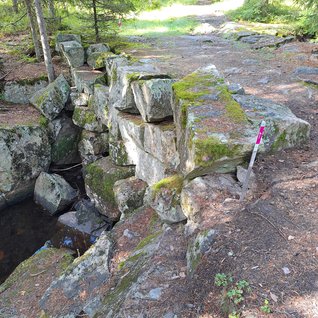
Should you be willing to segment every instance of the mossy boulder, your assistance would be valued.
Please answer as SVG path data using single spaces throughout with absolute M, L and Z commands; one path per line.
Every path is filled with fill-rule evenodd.
M 52 120 L 57 117 L 64 107 L 68 99 L 70 92 L 70 87 L 63 75 L 60 75 L 55 81 L 50 84 L 46 87 L 38 91 L 31 97 L 30 101 L 44 116 L 50 120 Z
M 23 104 L 28 104 L 30 99 L 35 93 L 41 89 L 45 88 L 48 84 L 47 76 L 44 75 L 39 77 L 30 79 L 26 79 L 17 81 L 6 81 L 3 88 L 3 96 L 6 101 L 14 103 Z
M 51 155 L 52 163 L 59 165 L 71 164 L 78 163 L 80 160 L 78 152 L 78 144 L 80 137 L 80 133 L 81 131 L 79 127 L 73 124 L 72 119 L 65 115 L 62 115 L 50 122 L 48 126 L 50 130 L 52 140 L 51 151 Z
M 1 317 L 40 317 L 41 310 L 38 305 L 38 297 L 42 292 L 48 288 L 53 280 L 60 276 L 73 261 L 73 257 L 70 250 L 52 248 L 48 248 L 40 251 L 21 263 L 0 287 L 1 298 L 0 299 Z M 25 304 L 27 303 L 27 310 Z
M 104 232 L 94 244 L 81 256 L 75 259 L 73 263 L 69 266 L 61 276 L 54 280 L 44 293 L 39 301 L 40 307 L 48 317 L 78 317 L 85 306 L 89 306 L 94 301 L 96 296 L 95 291 L 101 286 L 106 284 L 110 278 L 110 262 L 113 250 L 113 243 L 109 235 Z M 63 303 L 63 306 L 56 306 L 57 303 Z
M 81 44 L 81 37 L 80 35 L 72 34 L 68 34 L 58 33 L 55 40 L 55 50 L 58 52 L 60 52 L 60 43 L 65 42 L 71 41 L 75 41 Z
M 134 166 L 128 167 L 123 167 L 115 166 L 112 162 L 110 157 L 105 157 L 107 158 L 102 158 L 86 166 L 84 174 L 85 185 L 86 191 L 88 195 L 95 204 L 101 214 L 104 214 L 112 220 L 119 220 L 120 214 L 115 199 L 114 190 L 113 190 L 115 182 L 122 179 L 125 179 L 134 175 L 135 171 Z
M 102 124 L 107 125 L 109 120 L 108 116 L 109 110 L 109 87 L 104 85 L 99 84 L 95 84 L 94 87 L 94 91 L 93 108 L 97 118 Z
M 8 204 L 12 204 L 21 201 L 27 197 L 32 195 L 36 178 L 43 171 L 47 171 L 49 167 L 51 159 L 51 149 L 49 141 L 47 129 L 38 122 L 14 125 L 0 128 L 0 192 L 3 196 L 3 200 Z
M 177 130 L 177 138 L 181 164 L 180 169 L 184 175 L 189 178 L 215 171 L 220 173 L 235 171 L 236 167 L 247 159 L 250 155 L 256 139 L 260 122 L 264 119 L 269 127 L 279 125 L 275 135 L 272 128 L 266 128 L 263 142 L 260 147 L 260 152 L 270 149 L 278 136 L 277 131 L 286 131 L 286 134 L 295 136 L 300 135 L 299 144 L 308 138 L 309 130 L 309 124 L 294 116 L 287 107 L 271 102 L 246 95 L 232 94 L 222 77 L 213 64 L 199 69 L 173 85 L 174 95 L 174 118 Z M 286 140 L 294 140 L 294 143 L 286 143 L 287 147 L 297 144 L 296 138 L 289 136 Z M 283 149 L 280 145 L 276 149 Z M 257 103 L 253 106 L 252 100 Z
M 126 214 L 135 210 L 143 205 L 144 201 L 144 196 L 147 186 L 145 182 L 135 177 L 131 177 L 129 178 L 117 181 L 114 185 L 114 189 L 115 199 L 119 209 L 122 214 Z
M 167 78 L 168 76 L 163 74 L 156 68 L 152 65 L 148 64 L 137 63 L 135 64 L 116 67 L 114 66 L 112 70 L 112 74 L 110 90 L 110 102 L 118 110 L 134 114 L 140 114 L 136 104 L 131 86 L 131 82 L 138 80 L 145 80 L 155 78 Z
M 163 179 L 149 188 L 146 201 L 157 213 L 162 221 L 169 223 L 175 223 L 180 222 L 186 220 L 186 217 L 183 213 L 180 204 L 180 196 L 183 185 L 183 177 L 179 175 L 175 175 Z
M 73 123 L 77 126 L 89 131 L 95 132 L 99 132 L 100 133 L 106 130 L 106 127 L 99 122 L 97 118 L 93 109 L 88 107 L 82 106 L 76 106 L 74 110 L 73 117 L 72 116 Z
M 87 63 L 91 68 L 96 69 L 101 69 L 105 68 L 105 59 L 114 55 L 113 53 L 108 51 L 103 51 L 105 52 L 93 52 L 87 56 Z

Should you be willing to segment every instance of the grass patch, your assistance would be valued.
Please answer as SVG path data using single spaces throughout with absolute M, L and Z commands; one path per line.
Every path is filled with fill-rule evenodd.
M 154 37 L 161 36 L 172 36 L 186 34 L 194 30 L 194 29 L 198 24 L 193 18 L 187 17 L 181 18 L 172 18 L 161 20 L 145 20 L 133 19 L 125 21 L 120 32 L 121 35 L 128 36 L 134 35 L 145 36 L 150 36 Z

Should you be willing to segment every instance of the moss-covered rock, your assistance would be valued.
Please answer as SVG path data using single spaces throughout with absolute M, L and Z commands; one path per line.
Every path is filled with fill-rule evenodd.
M 5 201 L 10 204 L 18 202 L 24 199 L 28 196 L 32 195 L 34 187 L 35 180 L 41 171 L 47 171 L 49 167 L 51 159 L 51 148 L 49 142 L 48 133 L 46 128 L 41 126 L 39 122 L 33 123 L 22 124 L 0 128 L 0 193 L 3 193 Z
M 48 84 L 47 76 L 46 75 L 36 78 L 28 79 L 24 80 L 14 81 L 5 82 L 3 89 L 4 100 L 14 103 L 24 104 L 28 104 L 30 99 L 35 93 L 41 89 L 45 88 Z
M 89 131 L 96 132 L 102 132 L 106 130 L 106 127 L 101 124 L 98 120 L 95 114 L 94 110 L 88 107 L 76 106 L 74 110 L 73 117 L 72 116 L 73 123 L 77 126 Z
M 245 161 L 250 154 L 255 142 L 261 120 L 265 119 L 269 127 L 279 125 L 276 132 L 269 128 L 265 129 L 264 141 L 261 145 L 260 151 L 268 150 L 278 136 L 278 130 L 281 135 L 288 126 L 289 137 L 281 137 L 275 149 L 287 148 L 301 143 L 308 138 L 309 130 L 309 124 L 294 116 L 288 108 L 269 101 L 258 99 L 252 96 L 236 94 L 234 95 L 230 92 L 229 88 L 213 64 L 199 69 L 173 85 L 174 95 L 174 119 L 176 124 L 178 148 L 180 156 L 180 171 L 189 178 L 215 171 L 220 173 L 235 171 L 237 165 Z M 296 135 L 301 135 L 297 142 Z M 291 141 L 287 143 L 282 139 Z
M 164 222 L 171 223 L 176 223 L 182 221 L 186 219 L 186 217 L 183 213 L 180 204 L 180 196 L 183 185 L 183 177 L 179 175 L 174 175 L 161 180 L 159 182 L 151 186 L 147 194 L 147 200 L 150 206 L 156 211 L 159 216 Z
M 1 296 L 0 300 L 1 316 L 4 317 L 26 317 L 25 313 L 25 303 L 28 303 L 28 316 L 32 311 L 35 317 L 39 317 L 41 311 L 38 305 L 38 296 L 50 285 L 53 280 L 63 274 L 66 269 L 72 262 L 74 258 L 73 258 L 71 250 L 51 248 L 41 250 L 20 264 L 0 287 Z M 29 306 L 33 309 L 31 311 Z
M 107 158 L 102 158 L 86 166 L 84 175 L 86 191 L 89 197 L 94 201 L 96 206 L 100 212 L 108 217 L 113 220 L 118 220 L 120 213 L 117 207 L 114 194 L 113 188 L 116 181 L 130 177 L 134 175 L 135 171 L 134 167 L 123 167 L 115 166 L 112 162 L 110 157 L 105 157 Z
M 57 117 L 64 107 L 68 99 L 70 92 L 70 86 L 62 74 L 57 79 L 46 87 L 36 92 L 32 97 L 30 101 L 44 116 L 50 120 L 52 120 Z
M 52 141 L 52 145 L 51 158 L 53 163 L 59 165 L 78 163 L 80 160 L 78 152 L 78 144 L 80 137 L 80 128 L 73 124 L 72 119 L 64 115 L 62 115 L 49 123 L 49 127 L 51 135 Z

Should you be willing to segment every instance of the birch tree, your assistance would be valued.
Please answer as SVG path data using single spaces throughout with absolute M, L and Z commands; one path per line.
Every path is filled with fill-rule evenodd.
M 51 55 L 48 39 L 47 34 L 46 27 L 43 15 L 42 6 L 41 8 L 40 0 L 34 0 L 35 9 L 36 13 L 37 21 L 39 29 L 41 41 L 43 52 L 45 64 L 48 76 L 49 81 L 50 83 L 54 81 L 55 77 L 53 65 Z
M 37 61 L 40 61 L 41 59 L 41 50 L 38 36 L 36 23 L 34 15 L 32 8 L 32 5 L 31 0 L 24 0 L 26 7 L 28 17 L 30 26 L 31 33 L 35 51 Z

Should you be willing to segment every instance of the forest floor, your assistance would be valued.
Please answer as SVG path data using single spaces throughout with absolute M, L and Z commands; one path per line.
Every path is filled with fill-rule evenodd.
M 176 288 L 179 292 L 184 288 L 182 293 L 180 317 L 225 317 L 221 304 L 224 299 L 224 290 L 214 285 L 214 278 L 217 273 L 226 273 L 237 281 L 243 279 L 249 282 L 252 289 L 238 309 L 243 311 L 245 317 L 304 317 L 313 318 L 318 317 L 318 87 L 314 85 L 305 85 L 303 81 L 293 73 L 297 66 L 318 67 L 318 56 L 313 53 L 318 51 L 318 44 L 295 41 L 277 48 L 252 49 L 248 44 L 226 39 L 216 32 L 227 19 L 218 11 L 211 11 L 207 5 L 204 14 L 196 17 L 200 23 L 206 23 L 213 26 L 216 31 L 208 34 L 161 37 L 130 37 L 130 41 L 146 43 L 147 47 L 139 47 L 126 51 L 135 57 L 152 59 L 161 70 L 169 73 L 175 78 L 180 78 L 200 67 L 209 64 L 214 64 L 229 82 L 241 84 L 247 93 L 273 100 L 288 106 L 297 116 L 311 123 L 311 133 L 309 143 L 300 148 L 259 156 L 254 169 L 258 182 L 257 189 L 246 205 L 229 214 L 225 219 L 223 214 L 215 224 L 221 230 L 211 251 L 206 254 L 203 261 L 192 278 L 187 278 Z M 267 299 L 272 313 L 266 314 L 259 309 Z M 14 60 L 6 61 L 3 74 L 14 66 Z M 14 78 L 19 71 L 10 73 L 6 79 Z M 166 309 L 174 297 L 162 304 Z

